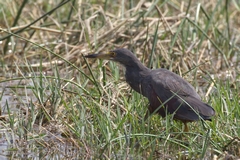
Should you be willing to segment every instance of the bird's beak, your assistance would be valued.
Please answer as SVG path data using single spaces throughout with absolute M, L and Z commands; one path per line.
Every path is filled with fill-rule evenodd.
M 112 52 L 101 53 L 103 52 L 100 53 L 92 54 L 84 56 L 86 58 L 92 58 L 105 59 L 111 59 L 112 58 L 111 53 Z

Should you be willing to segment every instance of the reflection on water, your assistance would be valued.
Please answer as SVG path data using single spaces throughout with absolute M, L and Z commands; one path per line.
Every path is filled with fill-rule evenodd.
M 31 104 L 37 101 L 36 95 L 34 93 L 32 88 L 33 84 L 31 79 L 27 80 L 19 81 L 18 80 L 5 82 L 0 82 L 0 95 L 2 95 L 0 101 L 1 110 L 0 131 L 0 160 L 9 159 L 16 159 L 14 158 L 23 159 L 53 159 L 67 159 L 69 158 L 80 159 L 81 153 L 80 149 L 76 147 L 72 140 L 61 136 L 61 124 L 57 124 L 57 122 L 53 122 L 43 125 L 38 125 L 39 123 L 35 123 L 30 126 L 29 119 L 28 118 L 31 114 Z M 15 119 L 11 122 L 11 117 Z

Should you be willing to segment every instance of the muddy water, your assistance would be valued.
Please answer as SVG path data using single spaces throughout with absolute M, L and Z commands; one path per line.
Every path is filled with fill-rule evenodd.
M 35 99 L 31 90 L 29 89 L 18 87 L 20 86 L 24 86 L 25 83 L 26 85 L 26 81 L 17 81 L 16 80 L 12 81 L 0 82 L 0 95 L 1 93 L 0 102 L 1 111 L 0 140 L 0 159 L 7 159 L 11 157 L 16 157 L 13 155 L 17 153 L 12 151 L 14 150 L 18 150 L 16 144 L 21 141 L 21 139 L 18 135 L 14 130 L 14 126 L 12 127 L 9 126 L 9 115 L 17 115 L 14 117 L 17 117 L 18 113 L 23 111 L 27 109 L 26 106 L 28 106 L 30 100 Z M 17 123 L 15 120 L 14 124 Z M 29 98 L 30 96 L 32 98 L 30 99 Z M 31 84 L 30 82 L 27 84 Z
M 27 80 L 17 80 L 2 82 L 0 84 L 0 105 L 1 109 L 0 124 L 0 160 L 9 159 L 27 159 L 31 158 L 36 159 L 53 159 L 61 159 L 65 157 L 76 157 L 80 156 L 79 152 L 79 148 L 72 144 L 72 141 L 62 136 L 59 130 L 61 130 L 57 122 L 52 122 L 46 125 L 41 125 L 41 123 L 36 123 L 32 124 L 32 127 L 29 127 L 28 118 L 31 114 L 31 104 L 37 102 L 36 96 L 31 88 L 33 87 L 33 83 L 31 79 Z M 11 127 L 11 117 L 14 119 Z

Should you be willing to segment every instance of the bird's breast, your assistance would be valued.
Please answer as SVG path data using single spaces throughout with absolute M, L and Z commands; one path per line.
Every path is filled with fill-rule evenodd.
M 133 68 L 126 68 L 125 76 L 126 80 L 126 81 L 131 87 L 133 89 L 139 93 L 145 96 L 146 98 L 147 96 L 147 88 L 148 84 L 146 83 L 148 78 L 147 74 L 149 73 L 142 70 L 136 70 Z

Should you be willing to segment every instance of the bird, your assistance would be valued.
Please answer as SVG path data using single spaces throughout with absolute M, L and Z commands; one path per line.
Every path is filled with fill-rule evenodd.
M 125 81 L 129 84 L 131 88 L 148 99 L 149 103 L 148 110 L 144 118 L 148 118 L 150 114 L 156 113 L 162 116 L 162 117 L 166 117 L 168 114 L 173 115 L 173 119 L 183 122 L 184 126 L 184 132 L 189 132 L 187 123 L 200 120 L 207 120 L 211 121 L 212 118 L 215 114 L 215 110 L 211 106 L 207 104 L 202 101 L 199 95 L 191 84 L 178 75 L 164 68 L 155 69 L 151 69 L 143 65 L 133 53 L 129 50 L 125 48 L 119 48 L 105 52 L 95 53 L 84 56 L 86 58 L 91 58 L 104 59 L 114 61 L 119 63 L 125 67 Z

